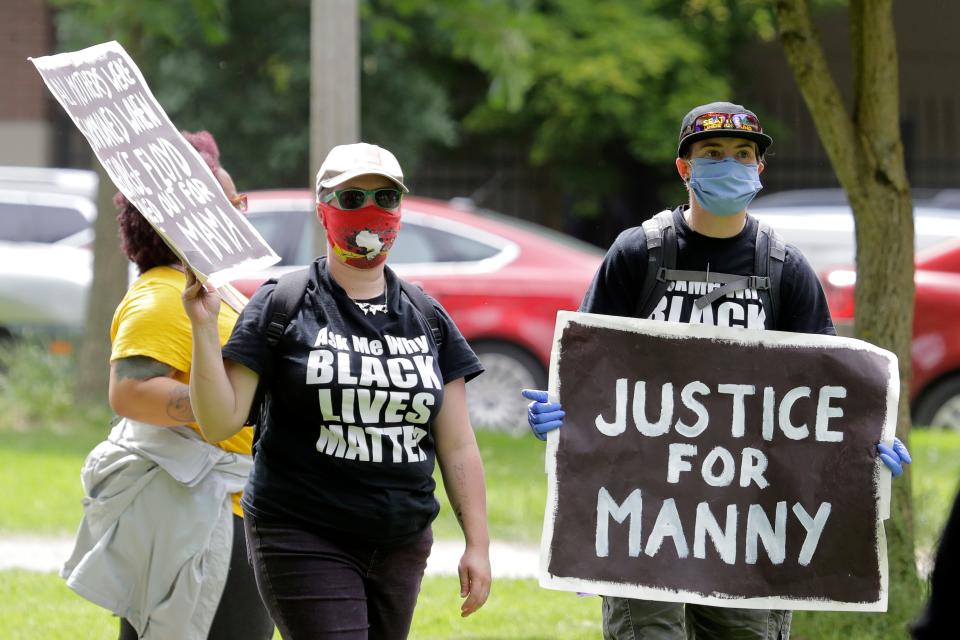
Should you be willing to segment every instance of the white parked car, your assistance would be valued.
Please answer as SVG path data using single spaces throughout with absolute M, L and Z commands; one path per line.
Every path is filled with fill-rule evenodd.
M 0 167 L 0 336 L 36 330 L 57 334 L 81 332 L 85 315 L 86 294 L 92 275 L 92 256 L 87 245 L 92 237 L 92 225 L 97 213 L 94 201 L 97 188 L 97 175 L 91 171 L 22 167 Z
M 57 334 L 65 333 L 74 334 L 82 331 L 85 315 L 87 292 L 92 276 L 92 254 L 89 249 L 56 244 L 0 242 L 0 336 L 36 330 Z
M 797 246 L 818 273 L 837 267 L 852 267 L 855 263 L 855 240 L 854 217 L 843 191 L 839 189 L 812 189 L 785 191 L 757 198 L 749 208 L 751 214 L 769 224 L 782 235 L 787 242 Z M 960 237 L 960 190 L 918 190 L 914 195 L 915 250 L 919 251 Z
M 96 199 L 99 180 L 95 171 L 81 169 L 11 166 L 0 166 L 0 189 L 9 189 L 23 191 L 39 191 L 50 193 L 77 195 L 84 197 L 92 201 Z

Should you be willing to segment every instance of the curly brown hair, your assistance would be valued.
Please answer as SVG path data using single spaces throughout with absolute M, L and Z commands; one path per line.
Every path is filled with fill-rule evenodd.
M 112 200 L 119 211 L 117 216 L 121 245 L 121 249 L 128 259 L 135 263 L 140 274 L 158 266 L 164 266 L 178 263 L 179 259 L 139 211 L 122 193 L 118 192 Z M 212 172 L 216 175 L 220 168 L 219 161 L 219 151 L 216 141 L 208 131 L 203 130 L 196 132 L 181 132 L 185 139 L 197 150 Z

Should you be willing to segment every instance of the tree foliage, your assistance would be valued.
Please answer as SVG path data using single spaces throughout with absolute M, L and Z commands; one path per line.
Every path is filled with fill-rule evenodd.
M 767 4 L 759 0 L 644 0 L 592 2 L 581 0 L 407 0 L 392 2 L 370 0 L 368 13 L 382 21 L 392 14 L 396 22 L 417 27 L 420 48 L 427 48 L 433 58 L 455 61 L 481 76 L 481 91 L 467 91 L 468 104 L 451 100 L 461 108 L 454 113 L 462 131 L 521 144 L 532 164 L 543 167 L 573 197 L 582 211 L 595 211 L 604 195 L 628 187 L 636 164 L 668 163 L 675 156 L 678 122 L 695 105 L 719 99 L 738 99 L 728 72 L 735 47 L 746 38 L 772 38 L 775 32 Z
M 688 108 L 706 101 L 738 98 L 728 75 L 733 49 L 745 38 L 774 36 L 771 14 L 762 0 L 623 0 L 598 3 L 580 0 L 361 0 L 362 137 L 393 149 L 412 174 L 430 149 L 455 145 L 461 139 L 511 142 L 591 210 L 607 192 L 623 188 L 624 175 L 615 167 L 624 157 L 641 164 L 671 160 L 677 124 Z M 62 48 L 78 48 L 108 39 L 118 39 L 133 55 L 167 113 L 181 128 L 209 128 L 219 139 L 225 162 L 244 188 L 306 184 L 308 159 L 309 87 L 309 0 L 143 0 L 134 4 L 104 0 L 54 0 L 61 9 L 59 21 Z
M 119 3 L 112 0 L 54 0 L 61 8 L 57 21 L 62 49 L 69 50 L 112 39 L 118 40 L 130 53 L 168 115 L 181 129 L 207 129 L 214 133 L 221 148 L 224 164 L 242 185 L 259 186 L 300 183 L 304 180 L 307 157 L 309 54 L 309 0 L 278 0 L 274 2 L 229 2 L 225 0 L 146 0 L 134 3 Z
M 129 51 L 170 118 L 182 129 L 209 129 L 218 139 L 224 162 L 242 188 L 308 185 L 310 52 L 310 0 L 145 0 L 135 3 L 118 3 L 111 0 L 54 0 L 61 9 L 58 20 L 61 49 L 71 50 L 115 38 Z M 412 167 L 426 144 L 452 144 L 457 138 L 444 86 L 432 79 L 430 60 L 407 64 L 418 53 L 411 50 L 418 38 L 413 28 L 388 17 L 363 20 L 363 137 L 389 145 Z

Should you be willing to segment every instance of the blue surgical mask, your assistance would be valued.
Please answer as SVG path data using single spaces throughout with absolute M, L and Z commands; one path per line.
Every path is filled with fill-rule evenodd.
M 695 158 L 692 162 L 691 173 L 688 183 L 700 205 L 708 212 L 720 216 L 730 216 L 744 210 L 762 188 L 759 178 L 758 164 L 744 164 L 733 158 L 726 158 L 719 160 L 704 158 Z

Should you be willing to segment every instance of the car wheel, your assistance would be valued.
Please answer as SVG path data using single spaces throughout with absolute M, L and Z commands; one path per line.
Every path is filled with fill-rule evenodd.
M 939 382 L 924 394 L 917 404 L 913 421 L 917 425 L 941 428 L 948 428 L 960 431 L 960 374 Z
M 486 371 L 468 385 L 468 408 L 472 425 L 479 430 L 499 431 L 521 436 L 529 430 L 526 419 L 526 408 L 529 401 L 520 396 L 520 391 L 525 388 L 545 389 L 547 380 L 545 368 L 527 351 L 514 345 L 498 342 L 486 342 L 473 345 L 474 350 Z

